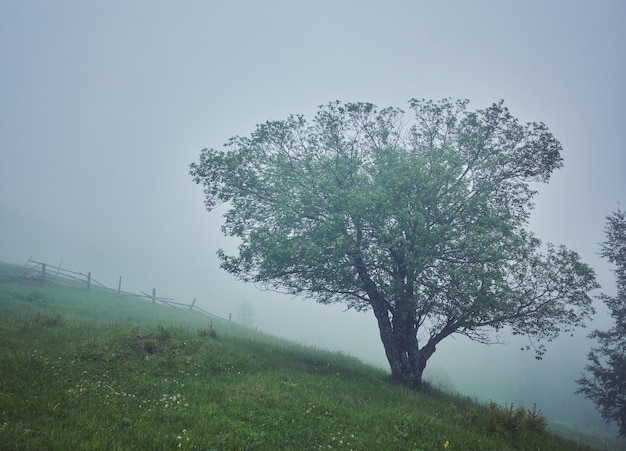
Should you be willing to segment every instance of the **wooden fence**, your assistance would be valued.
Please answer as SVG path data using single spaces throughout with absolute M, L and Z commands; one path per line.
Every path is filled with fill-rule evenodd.
M 162 297 L 156 295 L 156 289 L 152 287 L 151 294 L 143 292 L 138 293 L 122 290 L 122 278 L 120 275 L 117 289 L 108 287 L 94 279 L 91 272 L 84 273 L 70 270 L 64 268 L 33 260 L 31 256 L 25 264 L 25 270 L 20 277 L 29 278 L 35 278 L 63 284 L 64 283 L 77 284 L 85 286 L 88 290 L 93 286 L 112 292 L 116 293 L 121 296 L 126 296 L 150 300 L 154 303 L 160 303 L 174 308 L 183 309 L 194 310 L 213 318 L 225 321 L 231 321 L 231 315 L 226 319 L 213 314 L 196 305 L 196 299 L 190 304 L 181 303 L 171 298 Z

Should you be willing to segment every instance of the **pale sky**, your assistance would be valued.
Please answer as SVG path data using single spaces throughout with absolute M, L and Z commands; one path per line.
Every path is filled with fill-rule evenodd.
M 205 212 L 201 188 L 193 183 L 187 169 L 204 147 L 220 148 L 233 135 L 248 135 L 256 124 L 300 112 L 311 118 L 318 105 L 337 99 L 406 108 L 409 98 L 469 98 L 471 108 L 482 108 L 501 98 L 520 121 L 544 121 L 564 147 L 564 168 L 555 173 L 549 185 L 540 186 L 530 228 L 543 240 L 569 246 L 595 268 L 606 293 L 615 293 L 614 280 L 607 264 L 597 257 L 606 216 L 626 201 L 626 26 L 626 1 L 590 1 L 285 1 L 19 1 L 0 2 L 0 260 L 20 264 L 30 258 L 93 274 L 98 281 L 115 286 L 121 274 L 127 288 L 146 291 L 155 286 L 160 294 L 186 302 L 198 297 L 198 304 L 224 317 L 243 301 L 256 307 L 258 328 L 309 344 L 340 350 L 385 366 L 384 355 L 371 313 L 359 315 L 274 293 L 260 292 L 221 272 L 215 250 L 234 245 L 219 234 L 220 214 Z M 580 375 L 588 348 L 576 349 L 576 356 L 563 361 L 558 349 L 570 349 L 564 340 L 539 365 L 515 347 L 473 347 L 478 364 L 500 366 L 498 359 L 513 353 L 530 372 L 560 371 L 570 364 L 572 381 Z M 449 372 L 458 388 L 489 397 L 489 393 L 468 390 L 462 381 L 485 375 L 463 373 L 457 363 L 459 340 L 441 346 L 431 363 Z M 493 386 L 511 384 L 508 373 L 495 371 Z

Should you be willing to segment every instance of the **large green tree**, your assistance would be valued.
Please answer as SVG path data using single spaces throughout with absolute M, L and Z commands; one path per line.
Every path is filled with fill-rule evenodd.
M 600 254 L 615 266 L 614 272 L 616 277 L 617 294 L 613 297 L 604 294 L 600 296 L 607 306 L 614 321 L 613 327 L 606 331 L 594 330 L 589 337 L 598 341 L 598 347 L 592 349 L 588 355 L 589 363 L 585 368 L 589 373 L 577 381 L 580 386 L 578 391 L 595 403 L 604 419 L 609 422 L 616 422 L 621 436 L 626 437 L 626 213 L 619 210 L 607 217 L 607 223 L 605 230 L 607 240 L 602 245 Z
M 371 310 L 377 319 L 380 335 L 393 377 L 420 385 L 426 364 L 440 341 L 456 333 L 487 344 L 498 340 L 494 332 L 508 326 L 516 334 L 527 334 L 539 356 L 544 352 L 543 342 L 582 324 L 594 310 L 587 292 L 596 286 L 594 272 L 573 252 L 562 247 L 544 246 L 526 228 L 534 194 L 530 182 L 547 182 L 553 170 L 562 165 L 561 146 L 543 123 L 520 124 L 500 101 L 483 110 L 467 111 L 468 101 L 409 101 L 414 117 L 407 120 L 402 110 L 395 108 L 378 109 L 370 103 L 332 103 L 320 107 L 312 122 L 299 115 L 258 125 L 250 137 L 233 137 L 222 150 L 204 149 L 189 171 L 196 183 L 203 185 L 208 210 L 224 203 L 228 206 L 222 231 L 240 240 L 237 256 L 218 251 L 222 268 L 243 280 L 295 294 L 312 296 L 320 303 L 342 302 L 357 310 Z

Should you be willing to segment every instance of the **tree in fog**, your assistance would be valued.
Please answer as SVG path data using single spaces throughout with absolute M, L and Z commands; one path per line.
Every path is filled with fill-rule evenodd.
M 578 391 L 595 403 L 604 419 L 608 422 L 616 422 L 618 426 L 620 435 L 626 437 L 626 213 L 619 210 L 607 217 L 607 223 L 605 230 L 607 240 L 601 246 L 601 256 L 605 258 L 615 266 L 614 272 L 616 277 L 617 293 L 615 297 L 608 296 L 604 294 L 600 296 L 609 309 L 614 322 L 613 327 L 606 331 L 595 330 L 588 336 L 598 341 L 598 347 L 592 349 L 588 355 L 589 364 L 585 368 L 590 375 L 585 375 L 576 382 L 581 386 Z
M 412 121 L 398 108 L 377 109 L 373 104 L 333 102 L 320 107 L 312 122 L 299 115 L 258 125 L 250 137 L 231 137 L 224 150 L 204 149 L 189 171 L 196 183 L 203 185 L 207 210 L 224 203 L 228 206 L 222 232 L 240 240 L 237 256 L 218 251 L 222 268 L 240 279 L 285 292 L 313 297 L 320 303 L 342 302 L 357 310 L 371 310 L 375 316 L 393 378 L 420 386 L 425 365 L 443 339 L 457 333 L 483 343 L 497 342 L 497 331 L 507 326 L 516 334 L 527 335 L 539 359 L 545 350 L 543 342 L 582 324 L 594 312 L 587 292 L 597 286 L 593 270 L 581 262 L 577 254 L 563 247 L 543 246 L 526 228 L 535 192 L 529 183 L 548 182 L 552 171 L 562 165 L 561 146 L 543 123 L 520 124 L 500 101 L 483 110 L 467 111 L 468 101 L 438 101 L 411 100 Z
M 241 324 L 251 327 L 255 326 L 256 316 L 256 310 L 254 306 L 248 302 L 242 302 L 236 306 L 236 321 Z

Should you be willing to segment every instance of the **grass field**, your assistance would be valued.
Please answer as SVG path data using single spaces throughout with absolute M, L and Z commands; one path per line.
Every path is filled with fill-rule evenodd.
M 0 449 L 37 450 L 280 450 L 336 449 L 347 450 L 579 450 L 591 448 L 546 432 L 543 416 L 513 406 L 479 405 L 468 399 L 431 389 L 419 393 L 390 382 L 386 372 L 344 355 L 303 347 L 231 323 L 218 321 L 195 312 L 184 311 L 98 290 L 14 277 L 20 268 L 0 263 Z

